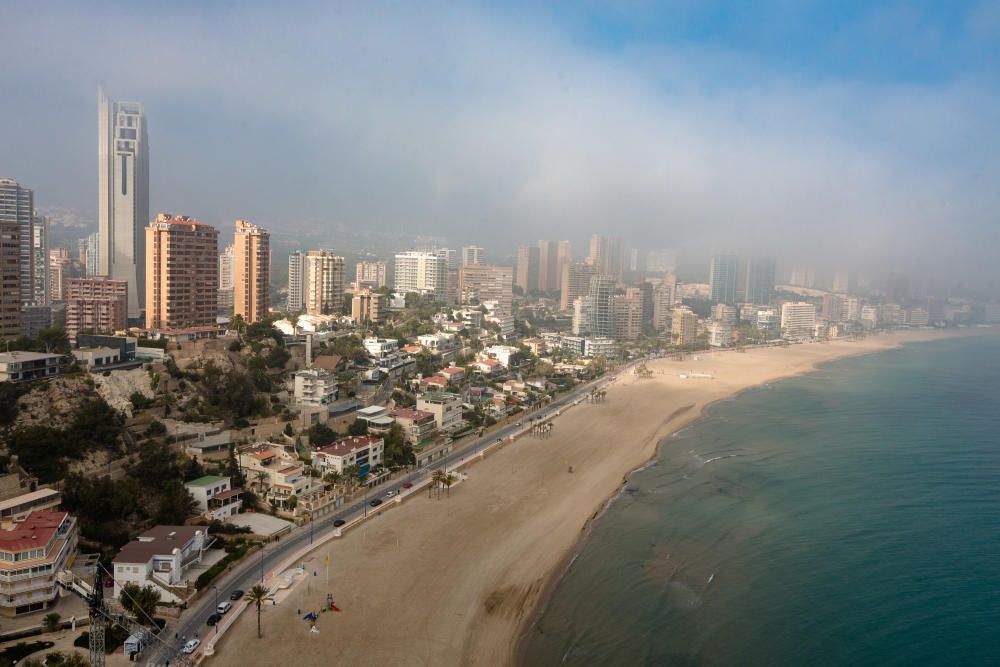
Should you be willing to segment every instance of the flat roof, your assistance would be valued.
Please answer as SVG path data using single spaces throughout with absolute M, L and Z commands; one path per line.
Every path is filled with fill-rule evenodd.
M 44 499 L 51 497 L 61 496 L 60 490 L 47 488 L 41 489 L 14 497 L 10 499 L 0 502 L 0 511 L 13 508 L 22 504 Z
M 62 357 L 63 355 L 57 354 L 26 351 L 16 351 L 0 353 L 0 363 L 9 363 L 29 361 L 35 361 Z
M 143 533 L 136 539 L 124 545 L 112 562 L 119 563 L 147 563 L 153 556 L 164 555 L 170 556 L 174 548 L 180 549 L 189 542 L 199 533 L 207 534 L 207 526 L 175 526 L 159 525 Z
M 185 484 L 188 486 L 193 486 L 204 487 L 230 480 L 227 477 L 211 475 L 207 475 L 197 479 L 190 481 Z
M 44 511 L 33 511 L 21 522 L 17 523 L 11 530 L 0 530 L 0 549 L 10 552 L 15 552 L 40 547 L 44 548 L 68 515 L 64 512 L 46 510 Z

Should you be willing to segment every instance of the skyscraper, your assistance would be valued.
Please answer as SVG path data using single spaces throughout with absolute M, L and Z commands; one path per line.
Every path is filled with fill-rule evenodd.
M 174 216 L 170 214 L 160 214 L 145 229 L 146 278 L 145 319 L 147 329 L 169 329 L 215 325 L 217 307 L 219 278 L 218 265 L 218 230 L 187 216 Z
M 291 313 L 297 313 L 303 310 L 305 303 L 305 284 L 306 252 L 301 250 L 296 250 L 289 255 L 288 266 L 288 294 L 287 311 Z
M 462 248 L 462 252 L 461 267 L 469 266 L 482 263 L 483 259 L 484 249 L 474 245 L 472 246 L 467 246 Z
M 519 246 L 517 256 L 516 278 L 515 282 L 526 294 L 533 290 L 537 290 L 539 286 L 539 248 L 535 246 Z
M 270 252 L 268 231 L 245 220 L 236 220 L 234 224 L 233 281 L 233 313 L 241 315 L 247 323 L 259 322 L 265 318 L 269 309 L 270 270 Z
M 87 243 L 86 256 L 84 262 L 87 277 L 92 277 L 99 274 L 100 250 L 100 232 L 94 232 L 87 237 Z
M 366 287 L 372 289 L 377 289 L 385 286 L 387 279 L 386 263 L 383 261 L 359 261 L 356 266 L 356 275 L 355 286 L 360 289 Z
M 671 322 L 671 334 L 675 345 L 686 345 L 694 342 L 697 336 L 697 328 L 698 322 L 697 315 L 690 308 L 684 307 L 680 307 L 673 310 Z
M 557 251 L 557 279 L 561 281 L 562 269 L 564 265 L 573 261 L 572 243 L 568 240 L 562 240 L 558 242 Z
M 568 312 L 574 308 L 573 304 L 576 299 L 589 294 L 590 278 L 596 274 L 596 269 L 589 264 L 568 262 L 562 266 L 562 277 L 560 283 L 561 296 L 560 301 L 560 309 Z
M 592 235 L 590 242 L 590 251 L 586 262 L 595 267 L 598 273 L 619 281 L 622 277 L 624 265 L 624 247 L 622 237 L 607 237 L 599 235 Z
M 413 251 L 395 254 L 394 279 L 395 290 L 402 293 L 413 292 L 430 296 L 436 301 L 445 303 L 448 295 L 448 276 L 449 270 L 447 258 L 434 252 Z
M 773 259 L 765 258 L 750 258 L 745 261 L 743 279 L 742 302 L 758 305 L 770 305 L 773 299 L 775 284 L 775 263 Z
M 112 102 L 98 89 L 99 119 L 99 273 L 113 279 L 126 280 L 129 285 L 129 317 L 137 317 L 145 305 L 145 246 L 144 228 L 149 220 L 149 162 L 146 120 L 141 104 L 133 102 Z
M 16 249 L 17 259 L 16 266 L 11 265 L 12 270 L 17 272 L 18 305 L 28 305 L 34 303 L 34 252 L 33 248 L 34 238 L 34 208 L 33 191 L 20 185 L 17 181 L 3 177 L 0 181 L 0 224 L 6 225 L 16 236 Z
M 512 296 L 513 274 L 511 267 L 499 266 L 487 264 L 476 264 L 460 268 L 458 289 L 461 302 L 469 303 L 474 300 L 480 304 L 487 301 L 496 301 L 504 314 L 511 314 L 512 308 Z
M 324 250 L 314 250 L 308 252 L 305 259 L 304 286 L 305 310 L 312 315 L 323 315 L 338 314 L 342 309 L 344 302 L 345 276 L 345 257 L 334 255 L 332 251 Z
M 36 306 L 51 306 L 51 296 L 49 286 L 48 263 L 48 218 L 35 212 L 33 216 L 33 235 L 32 254 L 33 272 L 32 287 L 33 291 L 32 300 Z
M 21 332 L 21 308 L 20 245 L 22 208 L 28 205 L 27 198 L 13 179 L 0 179 L 0 337 L 11 338 L 19 336 Z
M 716 255 L 711 258 L 710 273 L 710 298 L 713 303 L 724 303 L 730 305 L 737 305 L 737 295 L 739 268 L 739 262 L 737 257 L 733 255 Z
M 49 287 L 52 300 L 64 300 L 65 281 L 72 276 L 72 259 L 69 253 L 65 248 L 60 247 L 49 250 Z
M 226 317 L 233 315 L 234 295 L 233 289 L 234 279 L 234 245 L 230 244 L 223 249 L 219 254 L 219 278 L 218 301 L 218 315 Z
M 599 337 L 613 337 L 615 333 L 614 315 L 612 308 L 612 297 L 615 286 L 615 280 L 609 276 L 596 275 L 591 277 L 588 295 L 592 301 L 593 317 L 593 323 L 591 329 L 592 334 Z
M 538 288 L 540 292 L 548 292 L 557 290 L 559 286 L 560 275 L 558 261 L 557 243 L 549 240 L 538 240 L 539 255 L 538 276 Z

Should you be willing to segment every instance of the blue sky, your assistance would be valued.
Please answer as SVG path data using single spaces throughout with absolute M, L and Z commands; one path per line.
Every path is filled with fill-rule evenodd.
M 610 228 L 645 245 L 764 251 L 825 259 L 896 262 L 908 266 L 993 264 L 998 228 L 1000 3 L 692 2 L 434 4 L 430 3 L 244 4 L 15 3 L 6 5 L 0 35 L 6 92 L 0 110 L 0 173 L 35 187 L 38 205 L 73 209 L 91 218 L 96 212 L 96 86 L 103 81 L 111 97 L 143 101 L 149 118 L 152 150 L 152 209 L 186 213 L 220 226 L 245 216 L 294 241 L 298 229 L 330 230 L 330 246 L 343 226 L 431 233 L 508 248 L 537 236 L 581 238 Z

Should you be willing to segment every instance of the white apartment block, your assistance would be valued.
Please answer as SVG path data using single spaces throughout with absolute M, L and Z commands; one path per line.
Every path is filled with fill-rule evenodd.
M 407 251 L 395 255 L 395 265 L 394 288 L 396 292 L 406 293 L 413 292 L 428 296 L 437 301 L 446 302 L 448 286 L 449 258 L 434 252 Z
M 381 359 L 390 356 L 398 351 L 398 341 L 393 339 L 386 339 L 373 337 L 363 338 L 363 346 L 371 358 Z
M 814 336 L 816 320 L 816 309 L 814 304 L 803 302 L 783 303 L 781 309 L 781 327 L 784 331 L 785 336 L 791 338 L 808 338 Z
M 355 288 L 367 287 L 373 289 L 377 289 L 386 286 L 387 277 L 386 262 L 382 261 L 361 261 L 356 264 L 355 279 Z
M 293 378 L 294 387 L 293 392 L 295 402 L 300 405 L 309 406 L 320 406 L 332 403 L 337 399 L 338 384 L 334 374 L 326 370 L 313 368 L 297 371 Z
M 328 446 L 313 451 L 311 456 L 312 466 L 320 471 L 324 475 L 332 472 L 343 474 L 354 466 L 358 466 L 361 473 L 366 473 L 371 467 L 382 464 L 384 460 L 384 440 L 380 438 L 361 436 L 350 436 L 341 439 Z
M 418 411 L 425 411 L 433 414 L 438 430 L 446 432 L 455 430 L 462 427 L 465 423 L 462 414 L 462 400 L 459 395 L 445 392 L 434 391 L 426 393 L 418 397 L 416 407 Z

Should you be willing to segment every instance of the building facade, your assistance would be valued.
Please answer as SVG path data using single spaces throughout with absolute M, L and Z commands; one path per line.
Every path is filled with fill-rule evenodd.
M 359 323 L 373 323 L 378 324 L 384 322 L 389 314 L 388 299 L 386 295 L 374 292 L 369 289 L 363 289 L 353 295 L 351 314 L 352 318 Z
M 103 276 L 97 276 L 90 278 L 70 278 L 66 280 L 66 332 L 71 341 L 75 341 L 80 330 L 91 330 L 96 333 L 109 333 L 124 330 L 127 325 L 128 284 L 125 280 L 113 280 Z
M 562 311 L 569 311 L 574 308 L 574 302 L 578 298 L 589 294 L 590 280 L 596 273 L 595 268 L 587 263 L 577 263 L 569 262 L 562 265 L 562 277 L 560 283 L 560 306 Z
M 77 520 L 65 512 L 46 510 L 33 510 L 19 523 L 6 523 L 0 530 L 0 614 L 10 617 L 45 610 L 57 602 L 60 592 L 57 575 L 69 567 L 76 552 L 78 536 Z
M 508 314 L 512 312 L 513 292 L 513 272 L 511 267 L 500 266 L 487 264 L 474 264 L 461 267 L 459 271 L 459 298 L 462 303 L 496 301 L 501 311 Z
M 464 267 L 475 265 L 483 262 L 484 249 L 474 245 L 472 246 L 466 246 L 462 248 L 461 261 L 461 266 Z
M 710 300 L 714 303 L 722 303 L 730 305 L 737 305 L 738 297 L 739 259 L 733 255 L 716 255 L 711 258 L 710 271 Z
M 288 260 L 288 292 L 286 309 L 290 313 L 297 313 L 302 311 L 305 306 L 305 281 L 306 251 L 298 250 L 291 253 Z
M 795 338 L 808 338 L 814 336 L 816 320 L 816 308 L 814 304 L 803 302 L 790 302 L 782 304 L 781 311 L 781 327 L 786 337 Z
M 99 273 L 113 279 L 126 281 L 129 285 L 129 317 L 138 317 L 148 292 L 145 288 L 146 270 L 145 263 L 147 246 L 144 242 L 144 229 L 149 219 L 149 153 L 146 118 L 141 105 L 134 102 L 111 102 L 100 89 L 98 93 L 99 119 Z
M 314 250 L 308 252 L 305 258 L 304 287 L 305 311 L 311 315 L 326 315 L 340 313 L 344 303 L 345 278 L 345 261 L 343 257 L 334 255 L 330 250 Z
M 535 246 L 519 246 L 517 253 L 517 259 L 515 284 L 522 289 L 525 294 L 530 292 L 539 288 L 539 268 L 540 258 L 539 248 Z
M 547 240 L 538 240 L 539 255 L 538 276 L 538 288 L 540 292 L 548 292 L 558 290 L 560 278 L 558 254 L 558 245 L 555 241 Z
M 234 245 L 230 244 L 219 253 L 219 268 L 218 315 L 226 317 L 233 315 L 234 297 L 233 287 L 234 281 Z
M 680 307 L 674 309 L 672 317 L 671 328 L 671 334 L 675 345 L 686 345 L 695 342 L 697 335 L 697 330 L 698 322 L 697 315 L 690 309 L 686 307 Z
M 218 296 L 218 230 L 187 216 L 174 216 L 170 214 L 159 214 L 155 222 L 150 223 L 146 230 L 145 252 L 147 272 L 145 283 L 146 329 L 172 329 L 215 325 Z
M 27 219 L 27 231 L 31 230 L 30 218 L 33 204 L 33 194 L 31 190 L 21 187 L 12 179 L 2 178 L 0 182 L 0 337 L 13 338 L 21 334 L 22 278 L 21 241 Z
M 356 273 L 355 288 L 361 288 L 378 289 L 386 286 L 387 282 L 387 266 L 385 261 L 359 261 L 356 266 Z
M 234 224 L 233 281 L 233 314 L 242 316 L 245 322 L 250 323 L 261 322 L 267 315 L 269 310 L 270 288 L 270 251 L 268 231 L 245 220 L 236 220 Z
M 395 291 L 403 294 L 412 292 L 427 296 L 436 301 L 443 303 L 447 301 L 449 261 L 448 257 L 435 252 L 413 251 L 395 254 L 394 279 L 394 285 Z

